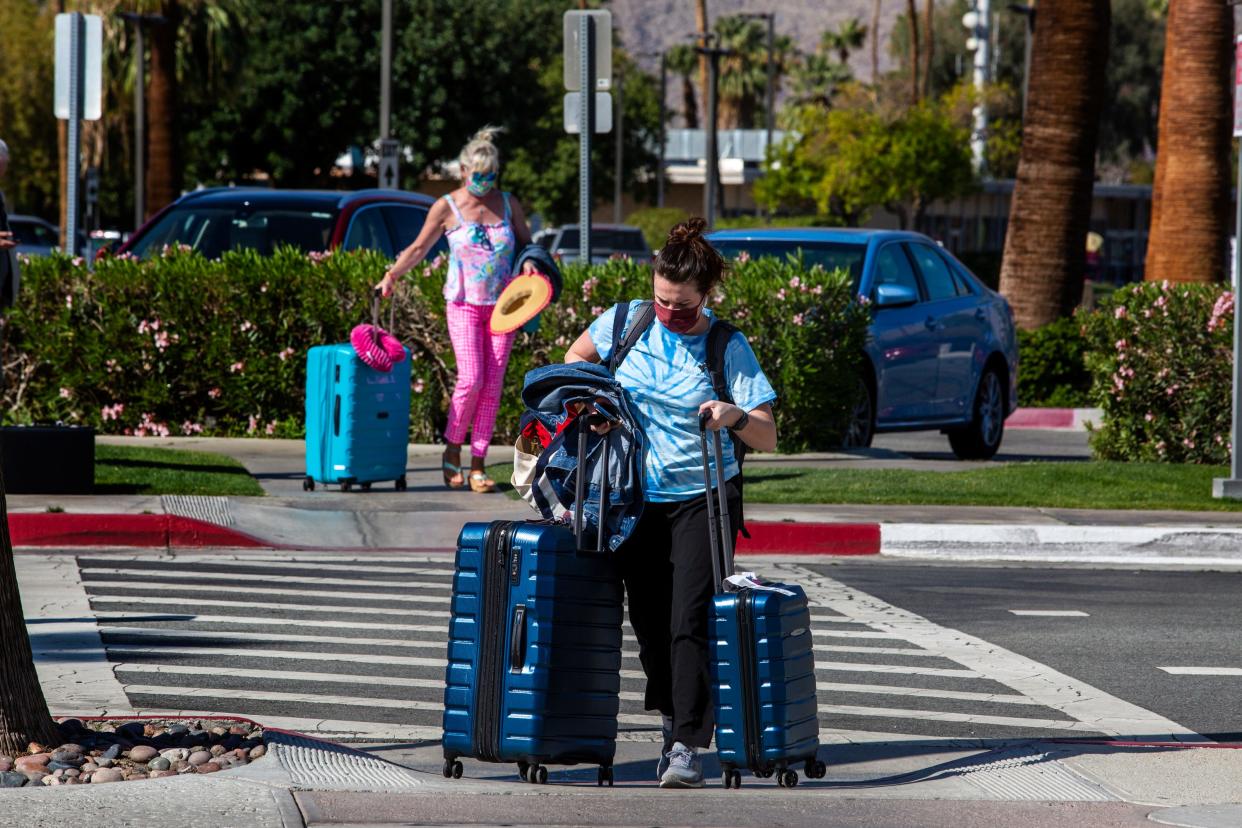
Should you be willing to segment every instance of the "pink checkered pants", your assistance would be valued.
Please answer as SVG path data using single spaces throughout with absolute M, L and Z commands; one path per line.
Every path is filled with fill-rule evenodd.
M 493 307 L 448 301 L 446 311 L 449 334 L 457 360 L 457 377 L 449 408 L 445 438 L 448 443 L 464 444 L 468 425 L 471 433 L 471 455 L 477 457 L 485 457 L 490 443 L 499 406 L 505 372 L 515 333 L 497 336 L 490 332 L 489 323 Z

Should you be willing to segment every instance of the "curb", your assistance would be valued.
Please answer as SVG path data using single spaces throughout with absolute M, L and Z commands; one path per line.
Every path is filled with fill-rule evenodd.
M 191 518 L 165 514 L 77 514 L 55 513 L 9 513 L 8 522 L 13 546 L 39 547 L 114 546 L 137 547 L 267 547 L 271 545 L 254 537 L 230 528 Z
M 1033 429 L 1079 431 L 1085 431 L 1087 421 L 1098 423 L 1102 420 L 1102 410 L 1091 408 L 1018 408 L 1005 420 L 1005 428 L 1010 429 Z
M 735 553 L 742 555 L 788 554 L 846 556 L 879 555 L 881 550 L 881 527 L 879 523 L 863 524 L 839 524 L 800 522 L 747 522 L 747 528 L 751 537 L 740 536 Z

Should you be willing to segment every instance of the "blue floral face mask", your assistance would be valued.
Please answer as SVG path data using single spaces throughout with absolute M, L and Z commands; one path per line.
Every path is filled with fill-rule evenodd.
M 466 188 L 471 195 L 478 197 L 482 197 L 492 190 L 495 185 L 498 175 L 494 172 L 483 173 L 477 172 L 473 172 Z

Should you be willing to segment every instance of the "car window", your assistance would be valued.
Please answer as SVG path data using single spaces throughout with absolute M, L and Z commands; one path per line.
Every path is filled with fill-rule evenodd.
M 20 244 L 25 245 L 47 247 L 57 246 L 59 242 L 57 235 L 44 225 L 36 222 L 18 221 L 11 221 L 10 225 L 16 241 Z
M 269 256 L 279 246 L 290 245 L 306 252 L 328 250 L 335 215 L 331 212 L 297 208 L 205 207 L 192 206 L 173 208 L 136 241 L 130 252 L 140 257 L 161 251 L 165 245 L 186 244 L 212 260 L 228 250 L 252 249 Z
M 818 265 L 829 271 L 840 269 L 848 272 L 851 278 L 854 292 L 858 290 L 866 249 L 865 245 L 833 242 L 790 242 L 770 240 L 741 240 L 727 239 L 712 242 L 722 256 L 734 260 L 744 253 L 754 259 L 766 256 L 783 258 L 788 255 L 801 253 L 804 264 L 808 266 Z
M 945 260 L 953 276 L 957 290 L 959 296 L 974 295 L 977 291 L 972 277 L 965 268 L 950 255 L 940 249 L 941 258 Z
M 952 298 L 958 296 L 958 285 L 946 264 L 937 251 L 925 244 L 912 244 L 908 246 L 918 266 L 930 301 L 935 301 Z
M 641 231 L 625 229 L 603 229 L 591 228 L 591 242 L 594 249 L 646 254 L 648 247 Z M 563 229 L 555 249 L 562 250 L 577 250 L 579 246 L 580 232 L 576 227 Z
M 904 286 L 913 291 L 915 295 L 919 295 L 920 291 L 918 281 L 908 257 L 899 244 L 888 244 L 881 248 L 877 256 L 875 271 L 875 286 L 890 284 Z
M 347 251 L 359 249 L 366 249 L 378 251 L 389 257 L 393 257 L 393 247 L 383 215 L 379 207 L 364 207 L 355 213 L 352 217 L 342 245 L 342 250 Z
M 386 205 L 381 209 L 387 221 L 394 252 L 398 252 L 413 243 L 423 228 L 429 211 L 423 207 L 396 205 Z M 448 254 L 448 245 L 442 234 L 427 256 L 432 258 L 441 253 Z

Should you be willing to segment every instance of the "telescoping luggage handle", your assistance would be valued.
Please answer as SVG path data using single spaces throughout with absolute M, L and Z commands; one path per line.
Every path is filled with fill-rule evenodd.
M 382 297 L 382 290 L 379 288 L 374 288 L 372 294 L 372 305 L 371 309 L 372 323 L 372 335 L 374 343 L 378 346 L 380 342 L 379 313 Z M 392 333 L 395 320 L 395 288 L 393 300 L 390 304 L 390 310 L 387 330 Z
M 578 432 L 578 469 L 575 478 L 575 493 L 573 523 L 573 532 L 577 541 L 578 551 L 605 552 L 605 534 L 606 514 L 610 500 L 609 481 L 610 443 L 606 435 L 602 436 L 601 486 L 600 511 L 597 529 L 596 543 L 594 548 L 586 546 L 583 539 L 584 527 L 584 507 L 586 495 L 587 440 L 591 425 L 608 422 L 607 418 L 595 413 L 579 415 Z
M 719 594 L 723 589 L 724 578 L 734 573 L 734 552 L 732 544 L 732 535 L 729 529 L 729 515 L 726 498 L 721 434 L 719 430 L 712 430 L 713 453 L 716 461 L 716 503 L 713 502 L 713 486 L 708 451 L 708 438 L 706 424 L 710 417 L 710 412 L 702 412 L 699 417 L 699 425 L 708 517 L 710 543 L 714 580 L 714 591 Z

